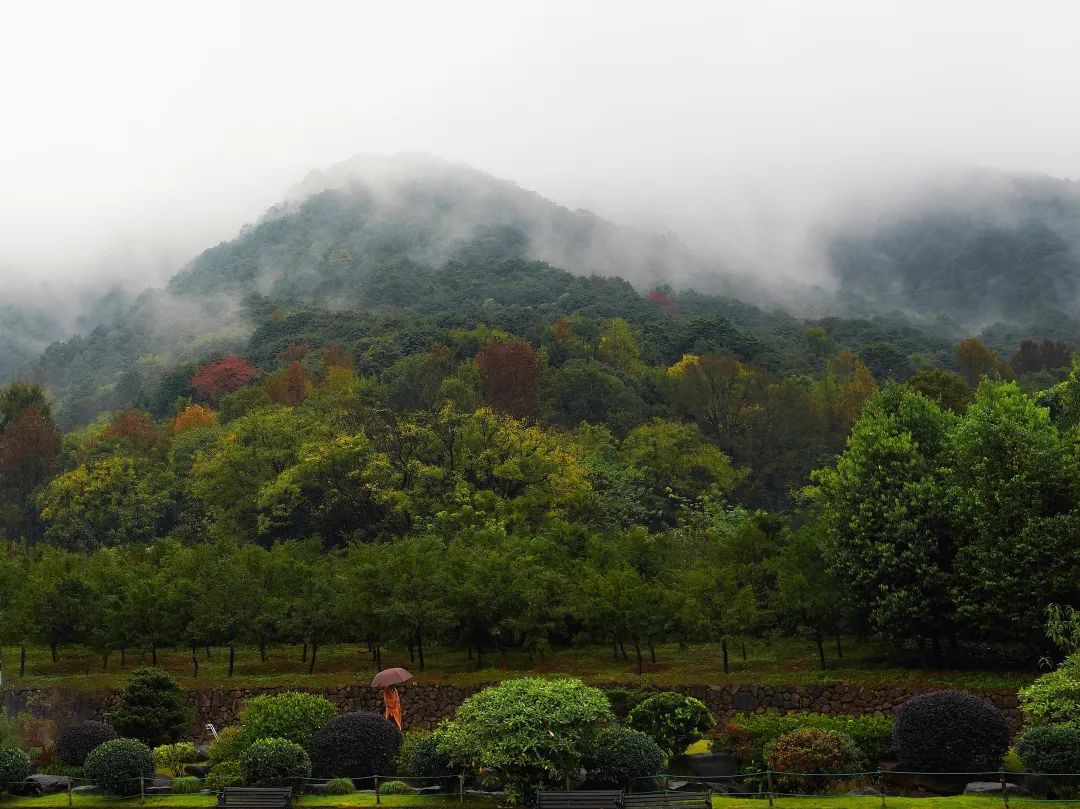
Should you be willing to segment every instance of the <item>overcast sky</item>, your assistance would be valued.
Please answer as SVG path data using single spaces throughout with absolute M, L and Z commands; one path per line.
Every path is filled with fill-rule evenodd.
M 840 189 L 878 178 L 965 164 L 1080 176 L 1080 7 L 1068 2 L 868 0 L 657 2 L 571 0 L 394 2 L 154 1 L 11 2 L 0 2 L 0 270 L 8 279 L 45 272 L 84 275 L 134 263 L 149 282 L 207 244 L 231 237 L 309 171 L 358 153 L 431 152 L 509 178 L 571 207 L 590 207 L 613 218 L 723 239 L 725 229 L 756 228 L 761 232 Z

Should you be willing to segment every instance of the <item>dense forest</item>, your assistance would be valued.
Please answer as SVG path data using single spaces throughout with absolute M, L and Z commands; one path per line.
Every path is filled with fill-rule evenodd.
M 1076 604 L 1080 375 L 1060 319 L 1040 332 L 1000 324 L 981 338 L 894 312 L 808 318 L 738 298 L 680 288 L 661 263 L 680 251 L 669 245 L 632 269 L 636 285 L 615 275 L 561 269 L 539 255 L 535 211 L 549 203 L 508 204 L 524 191 L 504 184 L 465 191 L 452 175 L 433 186 L 404 183 L 393 192 L 315 179 L 311 195 L 273 210 L 234 240 L 203 252 L 163 290 L 145 292 L 82 336 L 52 345 L 0 393 L 0 518 L 10 551 L 0 565 L 1 643 L 85 643 L 103 654 L 135 646 L 286 642 L 452 643 L 475 652 L 593 642 L 644 656 L 657 641 L 720 641 L 769 632 L 807 632 L 818 641 L 840 633 L 878 633 L 918 649 L 928 662 L 975 644 L 1005 644 L 1027 665 L 1046 651 L 1041 619 L 1048 604 Z M 565 212 L 545 223 L 548 240 L 569 263 L 643 244 L 584 214 Z M 469 226 L 459 206 L 462 194 L 488 222 Z M 849 242 L 844 272 L 861 263 Z M 1030 273 L 1047 266 L 1036 249 Z M 932 250 L 917 260 L 943 266 Z

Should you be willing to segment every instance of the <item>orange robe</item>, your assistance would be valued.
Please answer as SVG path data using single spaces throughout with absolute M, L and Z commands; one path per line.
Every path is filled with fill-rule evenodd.
M 394 719 L 400 730 L 402 727 L 402 715 L 399 691 L 394 687 L 390 686 L 383 689 L 383 694 L 385 706 L 385 719 Z

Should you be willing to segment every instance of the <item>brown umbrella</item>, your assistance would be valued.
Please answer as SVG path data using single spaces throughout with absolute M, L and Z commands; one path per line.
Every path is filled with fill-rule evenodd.
M 405 682 L 413 678 L 413 675 L 404 668 L 395 667 L 386 669 L 379 672 L 373 679 L 371 683 L 371 687 L 376 688 L 385 688 Z

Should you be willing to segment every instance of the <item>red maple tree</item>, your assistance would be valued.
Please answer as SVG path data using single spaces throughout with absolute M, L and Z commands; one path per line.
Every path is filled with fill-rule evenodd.
M 235 355 L 231 355 L 219 361 L 198 367 L 190 382 L 191 387 L 199 397 L 207 401 L 216 401 L 225 395 L 245 386 L 259 373 L 257 369 Z

